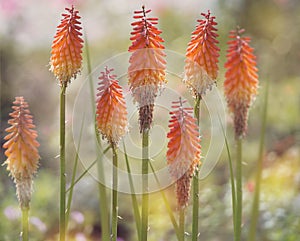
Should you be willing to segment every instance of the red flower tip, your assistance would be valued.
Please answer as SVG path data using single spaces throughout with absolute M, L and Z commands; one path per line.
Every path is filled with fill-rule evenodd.
M 185 70 L 185 74 L 184 81 L 195 96 L 200 95 L 200 96 L 204 95 L 207 89 L 211 89 L 212 85 L 215 83 L 218 73 L 218 58 L 220 49 L 216 46 L 219 42 L 215 39 L 218 37 L 216 25 L 215 17 L 211 15 L 210 11 L 207 13 L 200 13 L 205 19 L 197 20 L 198 24 L 195 30 L 192 34 L 191 40 L 188 45 L 186 53 Z
M 54 73 L 55 76 L 59 81 L 61 85 L 66 85 L 70 82 L 71 78 L 76 78 L 76 75 L 80 72 L 82 63 L 82 53 L 83 41 L 81 37 L 82 36 L 80 24 L 80 17 L 78 14 L 79 12 L 73 8 L 64 8 L 68 13 L 62 14 L 63 19 L 61 20 L 61 24 L 57 26 L 57 31 L 53 41 L 50 62 L 50 71 Z
M 122 89 L 118 83 L 116 75 L 112 74 L 113 69 L 109 69 L 106 67 L 104 72 L 101 72 L 99 79 L 100 80 L 98 89 L 97 98 L 97 104 L 96 117 L 97 125 L 98 129 L 101 133 L 110 143 L 114 144 L 118 144 L 119 140 L 124 136 L 127 130 L 127 113 L 125 101 L 123 96 Z
M 235 133 L 237 138 L 242 137 L 245 135 L 247 128 L 248 111 L 257 94 L 258 84 L 258 77 L 256 63 L 256 58 L 253 53 L 253 49 L 249 45 L 251 39 L 248 37 L 243 37 L 244 29 L 236 29 L 238 30 L 230 31 L 229 38 L 233 40 L 228 41 L 227 60 L 224 67 L 228 70 L 225 73 L 224 90 L 229 110 L 234 113 L 234 119 Z

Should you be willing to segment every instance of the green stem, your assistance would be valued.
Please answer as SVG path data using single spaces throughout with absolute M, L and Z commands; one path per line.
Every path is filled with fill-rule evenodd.
M 24 241 L 28 241 L 28 228 L 29 224 L 28 226 L 29 214 L 28 216 L 29 211 L 29 207 L 23 207 L 21 208 L 22 210 L 22 227 L 21 240 Z
M 65 221 L 66 213 L 66 197 L 65 193 L 66 187 L 66 175 L 65 168 L 66 170 L 65 157 L 65 118 L 66 92 L 66 88 L 67 86 L 64 82 L 61 87 L 60 100 L 60 241 L 65 241 L 66 231 L 66 225 Z
M 184 231 L 185 227 L 184 229 L 185 225 L 185 208 L 180 208 L 179 213 L 179 227 L 180 237 L 179 241 L 184 241 L 184 235 L 185 233 Z
M 261 181 L 263 166 L 263 159 L 264 147 L 265 135 L 267 115 L 268 97 L 268 92 L 269 82 L 267 81 L 266 89 L 264 99 L 264 106 L 262 112 L 262 123 L 260 140 L 259 153 L 258 161 L 257 166 L 257 170 L 255 182 L 255 189 L 251 215 L 251 222 L 249 232 L 248 241 L 255 241 L 256 237 L 256 233 L 257 223 L 259 215 L 259 207 L 260 193 Z
M 234 233 L 236 233 L 236 190 L 235 185 L 234 174 L 232 162 L 231 156 L 229 148 L 228 140 L 227 139 L 225 135 L 225 142 L 228 156 L 229 160 L 230 172 L 231 190 L 232 196 L 232 201 L 233 217 L 233 221 Z
M 107 201 L 106 197 L 107 197 L 105 185 L 99 180 L 98 186 L 99 198 L 100 217 L 101 221 L 102 235 L 102 240 L 105 241 L 110 241 L 109 228 L 109 214 L 108 210 Z M 104 176 L 102 161 L 98 159 L 97 164 L 98 170 L 98 174 L 99 178 Z
M 112 223 L 111 227 L 112 231 L 111 239 L 112 241 L 116 241 L 117 239 L 117 232 L 118 214 L 118 171 L 118 158 L 117 154 L 116 145 L 112 143 L 113 159 L 113 181 L 112 200 Z
M 141 232 L 140 234 L 141 226 L 141 219 L 138 204 L 135 192 L 133 181 L 131 173 L 131 169 L 129 163 L 125 143 L 123 142 L 124 153 L 125 157 L 126 165 L 128 173 L 128 177 L 130 185 L 130 189 L 131 193 L 132 203 L 134 214 L 136 225 L 136 227 L 138 238 L 139 241 L 141 240 Z
M 198 239 L 198 235 L 199 231 L 198 230 L 199 222 L 198 218 L 199 212 L 199 173 L 197 169 L 196 168 L 192 181 L 192 186 L 193 193 L 192 191 L 193 199 L 193 204 L 192 211 L 193 209 L 192 222 L 192 241 L 197 241 Z M 200 120 L 200 106 L 201 96 L 199 95 L 197 95 L 195 103 L 194 112 L 195 118 L 196 116 L 198 126 L 199 126 Z
M 236 226 L 235 241 L 241 241 L 241 237 L 242 219 L 242 199 L 243 195 L 242 190 L 242 140 L 243 139 L 239 138 L 237 140 L 237 148 L 236 177 L 236 219 Z
M 144 130 L 142 133 L 142 184 L 143 189 L 142 200 L 142 211 L 141 232 L 141 241 L 147 241 L 148 223 L 148 213 L 149 209 L 148 204 L 149 200 L 148 187 L 148 176 L 149 148 L 148 150 L 149 146 L 148 147 L 149 141 L 149 130 Z

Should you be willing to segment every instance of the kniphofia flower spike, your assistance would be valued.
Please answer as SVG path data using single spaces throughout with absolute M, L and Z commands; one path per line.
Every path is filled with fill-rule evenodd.
M 82 36 L 80 24 L 80 17 L 78 14 L 79 12 L 72 7 L 64 9 L 69 13 L 62 14 L 63 18 L 60 25 L 57 26 L 57 31 L 52 44 L 52 48 L 50 62 L 50 71 L 54 73 L 55 77 L 57 78 L 61 85 L 67 85 L 71 80 L 71 78 L 76 78 L 76 75 L 80 72 L 82 63 L 82 53 L 83 41 L 81 37 Z
M 17 188 L 17 194 L 21 208 L 28 208 L 31 199 L 32 187 L 32 179 L 38 168 L 40 157 L 37 148 L 39 144 L 36 140 L 37 136 L 37 132 L 34 130 L 35 126 L 33 123 L 32 116 L 28 108 L 29 106 L 23 97 L 16 97 L 12 107 L 13 111 L 10 115 L 11 119 L 7 123 L 12 125 L 5 130 L 9 133 L 5 137 L 6 142 L 4 143 L 3 148 L 6 149 L 5 154 L 7 156 L 7 160 L 3 163 L 7 165 L 7 170 L 10 171 L 10 175 L 12 176 Z
M 145 10 L 144 5 L 141 11 L 135 11 L 134 19 L 138 20 L 132 23 L 133 29 L 131 33 L 132 37 L 129 39 L 133 41 L 128 51 L 133 53 L 132 54 L 129 61 L 130 65 L 128 69 L 128 75 L 130 88 L 134 99 L 139 105 L 140 131 L 149 129 L 152 122 L 152 116 L 154 104 L 154 100 L 161 86 L 167 82 L 165 76 L 166 61 L 165 60 L 164 46 L 161 43 L 165 41 L 158 35 L 162 32 L 155 27 L 158 22 L 158 18 L 146 17 L 147 14 L 151 12 L 151 10 Z
M 169 125 L 170 130 L 167 136 L 169 139 L 167 155 L 167 162 L 169 166 L 169 170 L 172 177 L 176 182 L 176 191 L 178 204 L 181 209 L 187 206 L 190 194 L 191 179 L 197 166 L 201 164 L 200 159 L 201 148 L 200 144 L 199 129 L 196 123 L 196 120 L 193 116 L 193 108 L 183 107 L 183 105 L 186 101 L 181 100 L 172 102 L 173 106 L 172 107 L 173 111 L 170 112 L 171 118 Z
M 242 29 L 236 29 L 238 30 L 231 31 L 229 36 L 232 40 L 228 42 L 229 47 L 227 51 L 227 61 L 224 66 L 227 70 L 225 76 L 224 89 L 227 102 L 229 109 L 234 115 L 235 136 L 239 138 L 245 135 L 247 128 L 248 111 L 257 94 L 258 84 L 258 77 L 256 63 L 256 58 L 253 52 L 253 48 L 249 47 L 250 38 L 240 36 L 245 31 Z
M 124 136 L 127 130 L 127 115 L 126 104 L 123 96 L 122 89 L 118 83 L 117 76 L 112 73 L 113 69 L 108 69 L 107 66 L 103 72 L 101 72 L 100 79 L 97 96 L 97 104 L 96 117 L 97 125 L 98 129 L 101 133 L 110 143 L 114 144 L 118 144 L 119 140 Z
M 201 14 L 205 19 L 197 20 L 198 24 L 195 30 L 192 34 L 191 40 L 188 45 L 186 53 L 185 68 L 185 75 L 183 80 L 187 85 L 192 92 L 194 96 L 202 96 L 205 94 L 206 90 L 210 89 L 215 82 L 218 74 L 218 58 L 220 49 L 216 46 L 219 42 L 215 39 L 218 37 L 216 25 L 215 17 L 211 15 L 210 11 L 206 14 L 201 12 Z

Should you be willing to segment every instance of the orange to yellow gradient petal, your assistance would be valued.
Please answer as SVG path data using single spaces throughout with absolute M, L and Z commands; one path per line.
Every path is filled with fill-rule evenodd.
M 218 37 L 216 25 L 215 17 L 211 15 L 209 10 L 207 14 L 203 13 L 201 14 L 205 19 L 197 20 L 198 24 L 195 30 L 192 34 L 186 53 L 185 68 L 185 75 L 183 81 L 192 92 L 196 96 L 202 96 L 205 94 L 206 90 L 210 89 L 215 82 L 218 74 L 218 58 L 220 49 L 216 46 L 219 42 L 215 39 Z
M 133 42 L 128 51 L 133 53 L 132 54 L 129 61 L 130 65 L 128 69 L 128 78 L 134 101 L 139 104 L 140 131 L 149 129 L 152 122 L 152 115 L 155 97 L 157 96 L 160 87 L 167 82 L 165 76 L 166 61 L 165 60 L 164 46 L 161 43 L 165 41 L 159 36 L 162 32 L 155 27 L 158 22 L 158 18 L 149 17 L 145 16 L 152 11 L 150 10 L 146 10 L 143 5 L 142 10 L 134 12 L 134 18 L 136 21 L 132 23 L 133 29 L 131 33 L 132 37 L 129 39 Z
M 98 89 L 97 98 L 97 104 L 96 117 L 97 125 L 98 129 L 105 138 L 112 144 L 117 145 L 119 141 L 125 134 L 127 130 L 127 115 L 126 104 L 123 96 L 122 89 L 118 83 L 116 75 L 112 74 L 113 69 L 109 69 L 106 67 L 103 73 L 102 71 L 99 80 L 100 80 Z
M 229 109 L 234 115 L 235 136 L 239 138 L 245 135 L 247 128 L 248 111 L 257 94 L 258 84 L 258 70 L 256 66 L 256 57 L 253 53 L 253 48 L 249 47 L 250 38 L 241 36 L 244 31 L 243 29 L 236 29 L 238 30 L 231 31 L 229 36 L 232 40 L 228 42 L 227 59 L 225 66 L 227 70 L 225 75 L 224 90 Z
M 55 76 L 57 78 L 61 85 L 67 85 L 72 78 L 76 78 L 76 75 L 80 72 L 82 63 L 82 53 L 83 41 L 81 37 L 83 33 L 79 33 L 81 29 L 78 12 L 73 6 L 70 8 L 66 8 L 67 13 L 62 14 L 63 18 L 61 21 L 60 25 L 57 26 L 57 31 L 52 44 L 52 48 L 50 60 L 50 70 Z
M 177 199 L 179 207 L 181 208 L 185 207 L 188 203 L 190 192 L 191 179 L 197 166 L 200 165 L 200 156 L 201 150 L 199 133 L 199 129 L 196 123 L 196 120 L 193 116 L 193 108 L 183 107 L 183 104 L 186 102 L 181 100 L 172 102 L 173 106 L 172 107 L 174 110 L 170 112 L 171 118 L 169 122 L 169 126 L 170 130 L 167 136 L 169 138 L 167 154 L 167 163 L 169 167 L 169 171 L 172 178 L 176 181 Z
M 17 194 L 21 207 L 28 207 L 31 197 L 32 187 L 32 179 L 38 168 L 40 157 L 37 148 L 39 144 L 36 139 L 38 133 L 34 130 L 35 126 L 33 123 L 32 116 L 28 108 L 28 104 L 23 97 L 16 97 L 12 107 L 13 111 L 10 115 L 11 119 L 7 122 L 12 125 L 5 130 L 9 133 L 5 137 L 6 142 L 4 143 L 3 148 L 6 149 L 5 154 L 7 156 L 7 160 L 3 163 L 7 165 L 7 170 L 9 171 L 15 182 L 17 187 Z

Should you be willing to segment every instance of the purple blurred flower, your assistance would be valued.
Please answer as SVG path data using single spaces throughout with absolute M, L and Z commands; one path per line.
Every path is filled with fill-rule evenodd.
M 40 218 L 34 217 L 30 217 L 30 223 L 34 225 L 38 230 L 44 233 L 47 229 L 46 224 L 39 219 Z
M 75 240 L 78 241 L 87 241 L 87 239 L 83 233 L 77 233 L 75 237 Z
M 21 216 L 21 210 L 20 212 L 19 208 L 13 206 L 9 206 L 5 208 L 4 211 L 4 215 L 5 215 L 7 219 L 11 220 L 15 220 L 20 218 Z
M 84 215 L 80 212 L 78 211 L 74 211 L 71 213 L 71 217 L 76 223 L 81 224 L 83 223 L 85 218 L 84 219 Z

